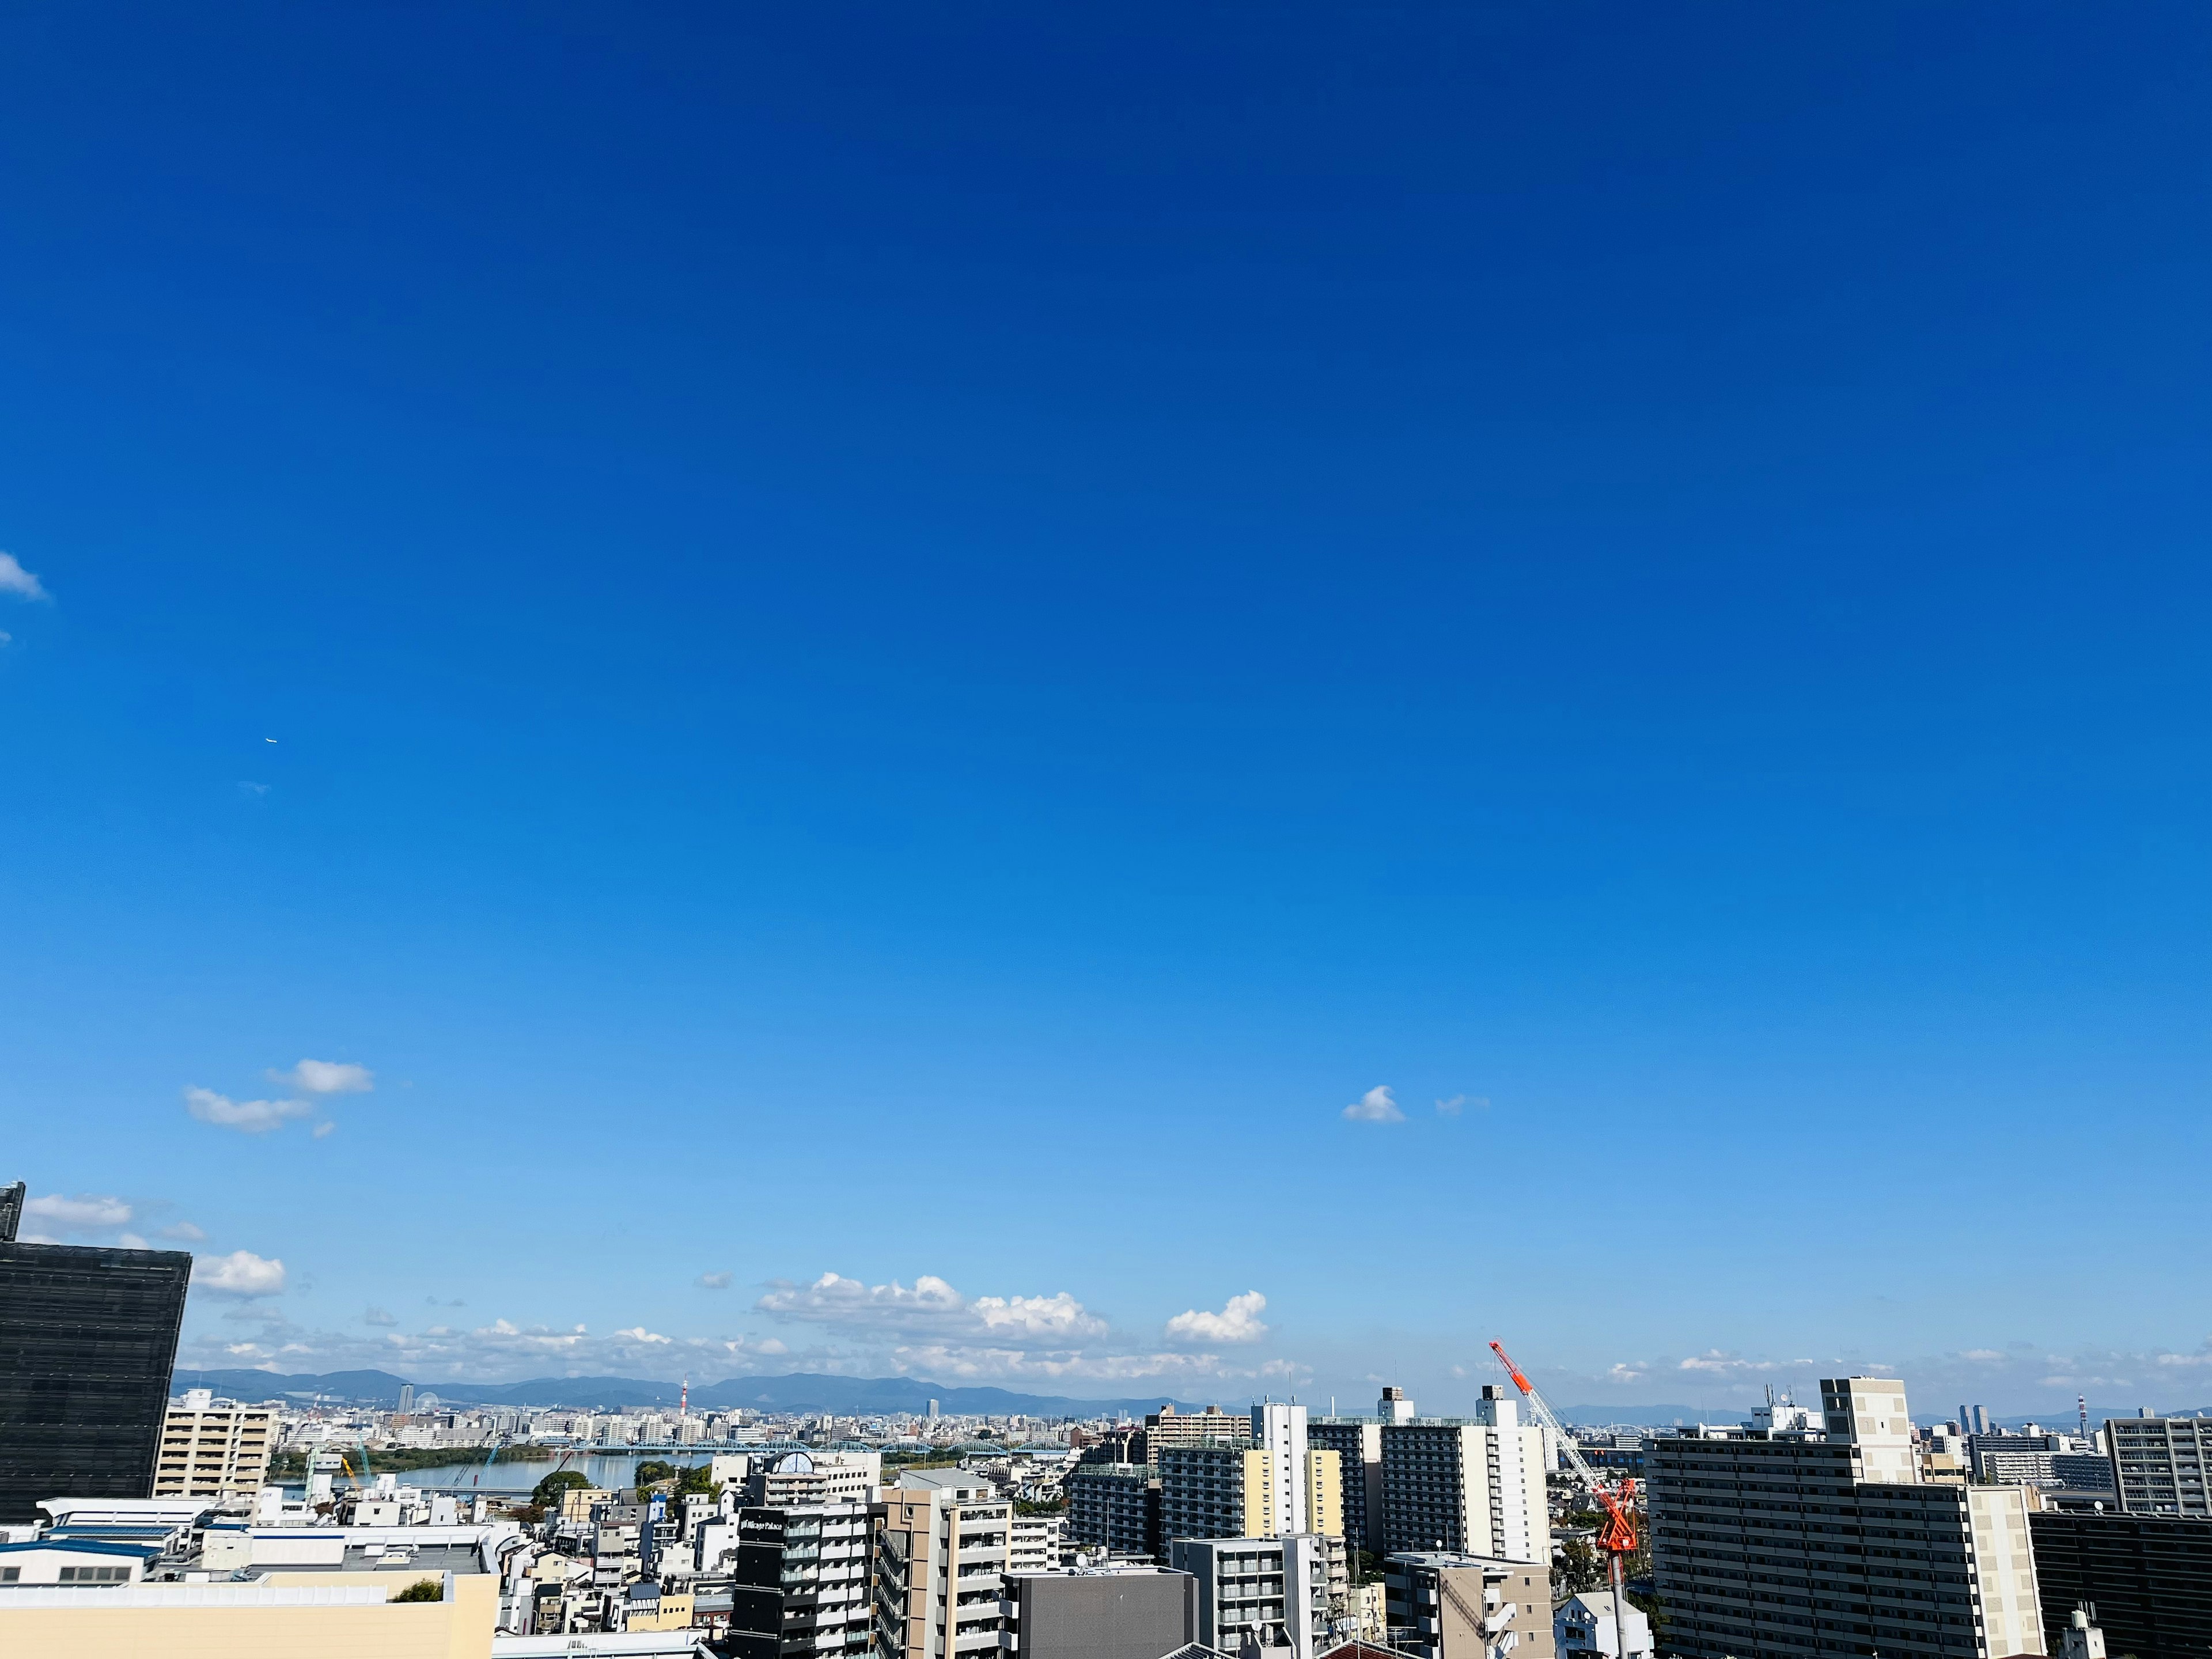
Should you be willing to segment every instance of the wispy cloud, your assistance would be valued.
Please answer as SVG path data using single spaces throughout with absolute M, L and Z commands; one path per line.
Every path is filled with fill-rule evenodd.
M 26 599 L 42 600 L 50 597 L 38 577 L 23 568 L 15 556 L 0 551 L 0 592 L 11 593 Z
M 303 1058 L 287 1072 L 271 1069 L 265 1073 L 269 1079 L 308 1093 L 320 1096 L 373 1091 L 374 1074 L 369 1068 L 356 1063 L 328 1061 Z
M 119 1198 L 110 1196 L 53 1194 L 31 1198 L 23 1206 L 23 1216 L 48 1224 L 62 1233 L 82 1233 L 110 1231 L 127 1225 L 134 1219 L 134 1207 Z
M 395 1316 L 386 1310 L 373 1305 L 367 1309 L 363 1316 L 362 1322 L 372 1327 L 383 1328 L 396 1328 L 398 1322 Z
M 1469 1109 L 1480 1111 L 1487 1109 L 1491 1103 L 1487 1097 L 1475 1097 L 1462 1093 L 1435 1100 L 1435 1109 L 1437 1115 L 1458 1117 Z
M 1050 1296 L 965 1297 L 942 1278 L 923 1273 L 909 1286 L 896 1281 L 871 1286 L 830 1271 L 805 1286 L 779 1280 L 756 1304 L 757 1310 L 775 1318 L 854 1330 L 896 1334 L 962 1335 L 988 1339 L 999 1343 L 1033 1346 L 1104 1335 L 1108 1325 L 1064 1291 Z
M 1213 1344 L 1245 1345 L 1264 1340 L 1271 1328 L 1258 1317 L 1267 1306 L 1267 1297 L 1256 1290 L 1231 1297 L 1221 1313 L 1192 1309 L 1172 1317 L 1166 1322 L 1166 1335 L 1170 1341 L 1194 1346 Z
M 732 1282 L 732 1273 L 726 1272 L 702 1273 L 694 1282 L 698 1288 L 719 1291 L 728 1289 Z
M 1347 1121 L 1374 1123 L 1395 1123 L 1404 1121 L 1404 1114 L 1395 1101 L 1390 1085 L 1377 1085 L 1366 1091 L 1359 1100 L 1342 1108 L 1341 1116 Z
M 195 1086 L 185 1089 L 183 1095 L 191 1115 L 201 1121 L 250 1133 L 265 1133 L 281 1127 L 286 1121 L 312 1115 L 313 1108 L 305 1102 L 295 1100 L 236 1100 L 211 1090 Z

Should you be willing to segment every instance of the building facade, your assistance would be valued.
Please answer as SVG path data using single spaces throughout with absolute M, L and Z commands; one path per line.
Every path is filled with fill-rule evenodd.
M 1308 1440 L 1312 1449 L 1334 1451 L 1338 1457 L 1339 1481 L 1337 1506 L 1341 1531 L 1355 1547 L 1376 1553 L 1382 1553 L 1382 1488 L 1381 1452 L 1381 1425 L 1379 1419 L 1334 1416 L 1309 1419 Z
M 1280 1459 L 1262 1446 L 1205 1444 L 1168 1449 L 1159 1464 L 1159 1534 L 1162 1540 L 1272 1537 L 1311 1531 L 1342 1537 L 1340 1464 L 1334 1450 L 1297 1451 L 1297 1463 L 1286 1472 Z
M 1196 1638 L 1196 1583 L 1190 1574 L 1155 1567 L 1119 1567 L 1054 1573 L 1012 1572 L 1008 1578 L 1006 1650 L 1024 1659 L 1161 1659 Z
M 1175 1539 L 1169 1543 L 1170 1565 L 1195 1580 L 1196 1614 L 1195 1642 L 1224 1654 L 1237 1654 L 1249 1637 L 1262 1649 L 1288 1649 L 1293 1659 L 1311 1659 L 1328 1644 L 1332 1623 L 1329 1541 L 1314 1534 L 1265 1538 Z
M 1155 1470 L 1143 1464 L 1083 1464 L 1070 1471 L 1063 1486 L 1066 1498 L 1066 1541 L 1069 1547 L 1086 1547 L 1116 1558 L 1160 1559 L 1163 1536 L 1162 1482 Z
M 788 1507 L 744 1506 L 736 1512 L 736 1558 L 732 1565 L 728 1652 L 732 1659 L 842 1659 L 867 1654 L 872 1644 L 872 1519 L 866 1503 Z
M 191 1390 L 166 1412 L 152 1495 L 218 1498 L 253 1493 L 265 1482 L 277 1427 L 275 1411 L 214 1400 L 209 1390 Z
M 2185 1418 L 2112 1419 L 2106 1423 L 2106 1448 L 2120 1509 L 2130 1513 L 2197 1517 L 2212 1516 L 2212 1492 L 2208 1492 L 2208 1472 L 2212 1472 L 2212 1419 Z
M 975 1659 L 1000 1647 L 1003 1618 L 1000 1609 L 1010 1554 L 1012 1505 L 978 1477 L 962 1470 L 908 1470 L 882 1493 L 882 1516 L 876 1539 L 873 1609 L 876 1652 L 880 1659 Z
M 1141 1436 L 1133 1452 L 1131 1461 L 1158 1465 L 1162 1453 L 1169 1448 L 1211 1443 L 1250 1445 L 1253 1422 L 1244 1415 L 1226 1413 L 1215 1405 L 1200 1413 L 1178 1414 L 1170 1406 L 1146 1416 Z
M 2029 1516 L 2044 1627 L 2055 1638 L 2068 1629 L 2075 1608 L 2092 1605 L 2108 1652 L 2145 1659 L 2202 1659 L 2212 1648 L 2212 1519 L 2045 1510 Z
M 12 1219 L 0 1244 L 0 1522 L 35 1521 L 39 1500 L 57 1496 L 143 1498 L 151 1495 L 192 1257 L 184 1252 L 34 1244 L 15 1241 Z M 21 1216 L 20 1190 L 0 1214 Z
M 1549 1563 L 1492 1559 L 1456 1552 L 1409 1552 L 1391 1555 L 1385 1563 L 1385 1619 L 1391 1645 L 1419 1659 L 1554 1659 Z
M 1655 1437 L 1646 1455 L 1654 1573 L 1670 1652 L 1691 1659 L 1800 1659 L 1845 1655 L 1985 1659 L 2045 1651 L 2027 1522 L 2035 1489 L 1918 1481 L 1902 1385 L 1887 1378 L 1824 1381 L 1824 1431 L 1748 1430 Z M 1891 1479 L 1900 1467 L 1917 1478 Z
M 1475 1419 L 1420 1419 L 1380 1426 L 1383 1545 L 1390 1553 L 1417 1550 L 1465 1553 L 1486 1559 L 1548 1561 L 1551 1544 L 1541 1431 L 1517 1420 L 1517 1401 L 1486 1398 L 1484 1416 Z

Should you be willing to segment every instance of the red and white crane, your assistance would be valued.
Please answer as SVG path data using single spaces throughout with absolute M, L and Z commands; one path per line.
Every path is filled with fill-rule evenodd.
M 1525 1373 L 1515 1364 L 1497 1340 L 1489 1345 L 1541 1425 L 1549 1430 L 1577 1482 L 1602 1505 L 1607 1519 L 1596 1537 L 1597 1547 L 1607 1554 L 1612 1595 L 1617 1659 L 1626 1659 L 1626 1635 L 1622 1616 L 1625 1558 L 1637 1547 L 1638 1535 L 1632 1511 L 1635 1480 L 1625 1478 L 1615 1483 L 1603 1482 L 1583 1455 L 1575 1440 Z

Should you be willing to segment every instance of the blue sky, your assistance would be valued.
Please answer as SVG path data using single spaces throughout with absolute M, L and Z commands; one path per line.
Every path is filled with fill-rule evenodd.
M 2207 1304 L 2207 468 L 2212 22 L 2197 8 L 931 8 L 823 6 L 775 15 L 697 9 L 46 8 L 0 23 L 15 88 L 0 121 L 0 1123 L 46 1237 L 183 1238 L 204 1257 L 186 1355 L 307 1371 L 370 1363 L 421 1377 L 843 1369 L 1102 1395 L 1365 1396 L 1384 1377 L 1445 1408 L 1470 1398 L 1498 1334 L 1560 1400 L 1729 1403 L 1846 1368 L 1901 1368 L 1923 1410 L 2212 1401 Z

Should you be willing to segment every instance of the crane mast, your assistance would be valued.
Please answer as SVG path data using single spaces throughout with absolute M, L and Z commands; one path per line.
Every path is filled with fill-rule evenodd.
M 1625 1479 L 1615 1486 L 1601 1481 L 1560 1420 L 1525 1373 L 1514 1363 L 1498 1340 L 1488 1344 L 1540 1424 L 1549 1429 L 1577 1483 L 1604 1507 L 1607 1521 L 1597 1537 L 1598 1547 L 1607 1553 L 1614 1621 L 1617 1659 L 1626 1659 L 1626 1641 L 1623 1612 L 1624 1559 L 1637 1547 L 1638 1537 L 1632 1510 L 1635 1481 Z

